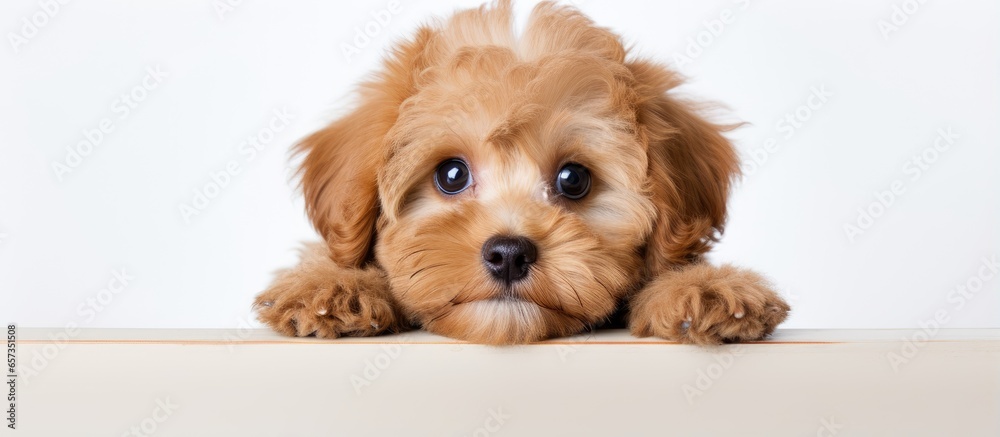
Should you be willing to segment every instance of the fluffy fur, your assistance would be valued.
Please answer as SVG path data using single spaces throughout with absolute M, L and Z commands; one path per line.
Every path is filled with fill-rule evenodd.
M 360 86 L 358 108 L 300 143 L 302 185 L 310 219 L 325 241 L 305 248 L 300 266 L 285 271 L 255 300 L 260 319 L 283 334 L 305 336 L 373 335 L 420 327 L 435 333 L 479 343 L 514 344 L 573 334 L 602 324 L 617 310 L 627 309 L 627 323 L 634 334 L 702 344 L 761 339 L 782 322 L 790 308 L 758 274 L 728 266 L 714 267 L 701 260 L 723 230 L 730 183 L 738 173 L 738 158 L 722 127 L 701 117 L 697 106 L 670 93 L 681 82 L 677 74 L 653 62 L 628 58 L 619 38 L 573 9 L 544 2 L 535 8 L 523 33 L 515 36 L 509 1 L 457 13 L 445 22 L 419 29 L 412 39 L 398 45 L 376 77 Z M 482 243 L 496 235 L 522 235 L 535 243 L 539 255 L 527 278 L 506 288 L 482 266 Z M 574 202 L 553 189 L 555 175 L 566 161 L 584 164 L 594 177 L 590 195 Z M 456 196 L 437 191 L 432 178 L 439 163 L 455 156 L 468 162 L 474 185 Z

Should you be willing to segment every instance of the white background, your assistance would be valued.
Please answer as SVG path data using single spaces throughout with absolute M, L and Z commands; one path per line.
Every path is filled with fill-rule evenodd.
M 213 1 L 99 1 L 66 3 L 33 34 L 23 22 L 44 11 L 35 0 L 0 1 L 0 135 L 0 321 L 30 326 L 143 327 L 236 327 L 248 322 L 252 297 L 266 286 L 274 270 L 294 264 L 299 242 L 317 238 L 306 220 L 289 166 L 289 146 L 349 107 L 351 86 L 373 70 L 391 45 L 430 19 L 479 2 L 403 1 L 399 12 L 349 59 L 342 50 L 387 2 L 245 1 L 230 11 L 219 11 Z M 749 163 L 756 149 L 758 160 L 732 195 L 729 226 L 712 259 L 752 267 L 768 275 L 794 306 L 787 328 L 910 328 L 943 313 L 949 327 L 1000 327 L 1000 279 L 989 280 L 960 307 L 953 292 L 957 285 L 977 282 L 982 260 L 1000 252 L 1000 155 L 997 2 L 926 2 L 912 14 L 897 12 L 898 29 L 883 36 L 878 22 L 890 23 L 902 1 L 602 2 L 576 2 L 599 23 L 619 32 L 638 54 L 671 63 L 692 79 L 684 92 L 728 105 L 728 118 L 751 123 L 730 135 Z M 232 160 L 242 168 L 201 213 L 186 222 L 178 210 Z M 60 179 L 52 167 L 106 117 L 115 127 L 79 165 Z M 276 109 L 292 113 L 295 119 L 252 159 L 237 150 L 244 139 L 266 128 Z M 843 229 L 896 181 L 904 189 L 853 242 Z M 141 84 L 148 68 L 158 67 L 168 74 L 124 119 L 114 110 L 117 98 Z M 932 148 L 938 130 L 950 128 L 961 136 L 914 180 L 907 162 Z M 791 136 L 777 123 L 806 103 L 814 87 L 834 93 L 820 108 L 798 111 L 808 117 Z M 122 268 L 134 279 L 110 301 L 87 308 Z M 525 17 L 533 2 L 520 2 L 519 16 Z M 761 152 L 768 138 L 776 140 L 771 152 Z M 10 42 L 27 31 L 27 43 Z M 687 63 L 677 55 L 695 53 Z

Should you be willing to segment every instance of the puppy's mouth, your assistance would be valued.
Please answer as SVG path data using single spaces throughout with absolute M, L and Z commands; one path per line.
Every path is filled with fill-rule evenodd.
M 500 285 L 491 295 L 484 297 L 462 298 L 456 298 L 451 300 L 452 306 L 458 306 L 466 304 L 481 303 L 514 304 L 527 304 L 556 313 L 562 314 L 576 319 L 578 316 L 570 313 L 560 305 L 549 305 L 526 296 L 523 286 L 514 286 Z
M 457 296 L 450 301 L 454 305 L 459 305 L 476 302 L 520 303 L 526 303 L 537 304 L 537 303 L 524 297 L 515 287 L 502 285 L 491 292 L 488 296 L 482 297 L 463 297 Z
M 499 292 L 496 296 L 490 297 L 489 300 L 500 301 L 507 301 L 530 302 L 530 301 L 524 298 L 521 294 L 515 287 L 511 286 L 502 286 Z
M 498 287 L 494 286 L 485 290 L 481 289 L 479 295 L 453 300 L 428 320 L 421 324 L 428 330 L 473 341 L 495 344 L 509 344 L 536 341 L 552 335 L 567 335 L 581 330 L 594 324 L 587 315 L 574 313 L 574 308 L 562 308 L 562 302 L 549 302 L 545 297 L 537 294 L 546 289 L 544 283 L 537 289 L 524 284 L 513 287 Z

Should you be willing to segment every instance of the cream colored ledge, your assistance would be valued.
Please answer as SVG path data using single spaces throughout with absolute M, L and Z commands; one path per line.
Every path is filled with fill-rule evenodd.
M 1000 436 L 1000 330 L 780 330 L 767 341 L 707 348 L 631 337 L 627 332 L 612 330 L 525 346 L 493 347 L 469 344 L 420 332 L 386 337 L 328 340 L 282 337 L 266 330 L 58 330 L 22 328 L 18 329 L 17 430 L 4 435 L 306 436 L 311 435 L 474 435 L 478 436 L 567 435 L 623 436 L 634 435 L 894 436 L 899 435 Z

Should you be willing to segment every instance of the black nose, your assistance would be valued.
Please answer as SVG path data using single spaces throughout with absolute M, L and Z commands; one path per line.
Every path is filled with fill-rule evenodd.
M 484 264 L 494 277 L 509 285 L 527 276 L 531 264 L 537 260 L 537 249 L 531 241 L 524 237 L 494 236 L 486 241 L 483 246 L 482 255 Z

